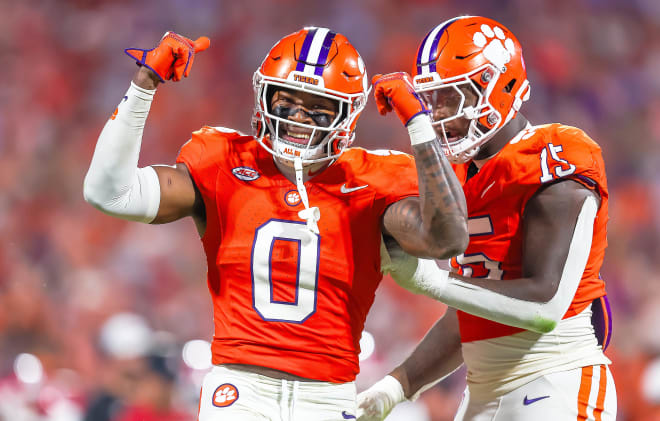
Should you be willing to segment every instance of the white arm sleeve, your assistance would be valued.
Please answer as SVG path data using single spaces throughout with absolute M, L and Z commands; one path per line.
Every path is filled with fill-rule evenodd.
M 124 219 L 148 223 L 154 220 L 158 212 L 160 201 L 160 187 L 157 174 L 152 167 L 139 168 L 137 167 L 144 125 L 156 90 L 143 89 L 132 83 L 113 117 L 106 124 L 99 137 L 90 166 L 84 181 L 83 195 L 86 201 L 107 214 Z
M 526 301 L 505 296 L 481 287 L 470 284 L 454 277 L 447 271 L 440 269 L 433 260 L 419 259 L 413 276 L 409 277 L 415 258 L 411 256 L 402 256 L 400 252 L 395 256 L 390 254 L 389 272 L 399 285 L 414 292 L 424 294 L 462 311 L 503 324 L 514 326 L 540 333 L 547 333 L 553 330 L 566 312 L 574 296 L 586 266 L 591 247 L 594 223 L 598 206 L 595 198 L 591 195 L 583 203 L 574 231 L 558 288 L 554 296 L 547 302 L 542 303 Z

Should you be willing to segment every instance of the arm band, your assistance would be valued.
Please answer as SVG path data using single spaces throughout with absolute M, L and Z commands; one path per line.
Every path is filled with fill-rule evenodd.
M 583 203 L 574 231 L 558 288 L 553 298 L 544 303 L 527 301 L 509 297 L 463 281 L 454 277 L 448 272 L 439 268 L 433 260 L 419 259 L 412 278 L 406 278 L 411 271 L 412 257 L 390 256 L 389 272 L 398 283 L 405 288 L 417 293 L 421 293 L 462 311 L 503 324 L 514 326 L 540 333 L 547 333 L 553 330 L 566 312 L 574 296 L 585 269 L 591 247 L 594 223 L 598 206 L 595 198 L 590 196 Z M 394 276 L 399 272 L 403 276 Z
M 411 141 L 411 145 L 415 145 L 432 141 L 434 141 L 437 137 L 436 133 L 432 125 L 430 117 L 428 113 L 423 113 L 416 116 L 408 123 L 407 127 Z
M 155 91 L 143 89 L 132 83 L 113 117 L 106 124 L 99 137 L 89 169 L 85 178 L 83 191 L 85 200 L 100 210 L 110 215 L 124 219 L 148 223 L 155 219 L 160 205 L 160 186 L 157 174 L 152 167 L 137 168 L 143 131 Z

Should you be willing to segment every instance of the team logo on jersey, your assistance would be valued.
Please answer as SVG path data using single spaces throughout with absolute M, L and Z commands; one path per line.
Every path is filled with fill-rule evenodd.
M 227 407 L 231 405 L 238 399 L 239 395 L 237 388 L 234 385 L 227 383 L 221 385 L 214 391 L 212 399 L 212 404 L 217 407 Z
M 298 191 L 296 190 L 290 190 L 285 193 L 284 199 L 287 205 L 292 206 L 296 206 L 300 204 L 301 202 L 301 197 Z
M 233 175 L 240 180 L 247 181 L 253 181 L 259 178 L 260 174 L 255 170 L 251 168 L 247 167 L 237 167 L 232 169 Z

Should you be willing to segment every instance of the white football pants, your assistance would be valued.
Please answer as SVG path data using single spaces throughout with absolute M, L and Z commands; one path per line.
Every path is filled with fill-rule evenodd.
M 480 401 L 471 396 L 467 387 L 454 421 L 562 421 L 566 420 L 587 421 L 615 421 L 617 409 L 616 389 L 610 370 L 606 365 L 594 365 L 545 375 L 508 393 L 493 400 Z
M 200 398 L 198 421 L 220 421 L 224 420 L 241 421 L 306 421 L 313 420 L 336 421 L 355 420 L 356 408 L 356 390 L 354 382 L 340 384 L 311 381 L 290 381 L 273 378 L 254 373 L 216 365 L 204 378 Z

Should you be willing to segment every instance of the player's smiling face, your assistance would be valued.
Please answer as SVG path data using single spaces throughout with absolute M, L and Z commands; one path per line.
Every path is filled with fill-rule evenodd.
M 323 128 L 329 127 L 336 120 L 338 109 L 337 102 L 322 96 L 290 89 L 281 89 L 274 92 L 271 101 L 271 114 L 295 122 Z M 286 142 L 305 146 L 310 144 L 310 139 L 313 129 L 292 124 L 281 124 L 280 138 Z M 319 143 L 328 132 L 317 130 L 311 143 L 312 147 Z

